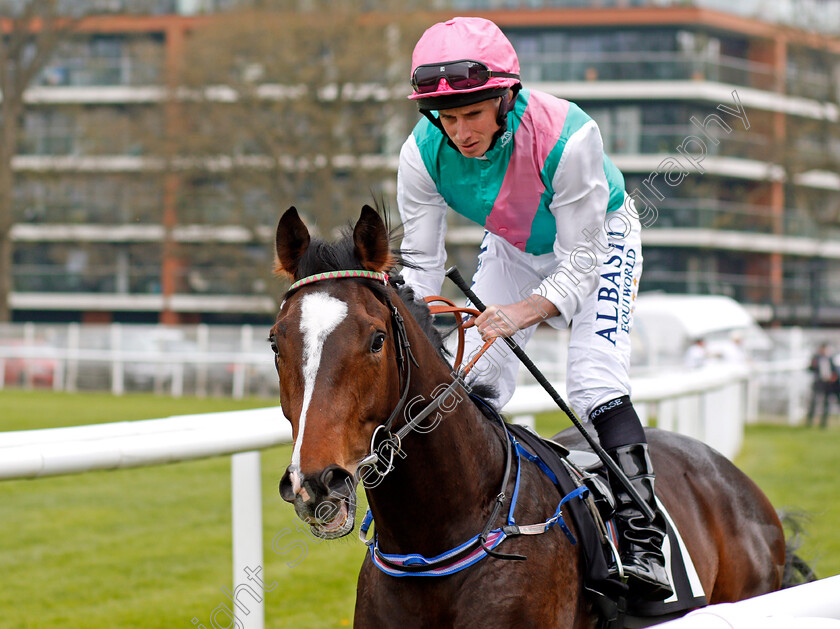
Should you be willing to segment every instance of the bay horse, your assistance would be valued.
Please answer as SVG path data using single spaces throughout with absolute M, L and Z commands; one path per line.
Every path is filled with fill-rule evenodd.
M 334 244 L 312 238 L 293 207 L 279 221 L 276 237 L 276 271 L 296 281 L 283 300 L 270 337 L 279 374 L 281 409 L 293 428 L 294 446 L 291 462 L 280 481 L 280 494 L 319 536 L 330 539 L 348 534 L 355 527 L 355 489 L 376 444 L 376 430 L 385 424 L 392 429 L 416 422 L 395 447 L 375 483 L 364 483 L 380 550 L 390 556 L 435 558 L 473 538 L 488 524 L 504 525 L 505 512 L 496 509 L 500 495 L 509 504 L 514 486 L 504 428 L 487 418 L 475 401 L 452 393 L 453 403 L 438 403 L 421 423 L 411 415 L 440 396 L 441 387 L 454 381 L 426 307 L 413 299 L 410 289 L 391 286 L 387 275 L 399 260 L 390 248 L 388 231 L 377 211 L 366 205 L 356 225 Z M 507 561 L 491 554 L 467 568 L 444 577 L 389 576 L 366 554 L 359 574 L 354 625 L 357 629 L 471 627 L 493 628 L 534 627 L 594 628 L 598 617 L 583 591 L 581 553 L 556 526 L 541 535 L 510 537 L 496 551 L 528 557 L 526 561 Z M 731 602 L 779 589 L 785 560 L 785 539 L 777 513 L 758 487 L 723 456 L 696 440 L 664 431 L 647 430 L 656 473 L 658 494 L 682 533 L 709 603 Z M 558 489 L 535 463 L 520 461 L 516 523 L 544 522 L 557 505 Z

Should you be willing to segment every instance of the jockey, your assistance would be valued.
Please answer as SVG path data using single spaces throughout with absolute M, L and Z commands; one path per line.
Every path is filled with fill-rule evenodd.
M 400 152 L 397 198 L 405 233 L 402 246 L 419 268 L 404 268 L 403 276 L 419 298 L 440 293 L 444 275 L 446 214 L 449 207 L 485 228 L 472 289 L 488 307 L 467 333 L 466 357 L 493 337 L 512 336 L 524 347 L 541 320 L 558 329 L 571 325 L 566 386 L 571 404 L 580 417 L 590 419 L 602 444 L 656 515 L 651 523 L 616 479 L 610 481 L 616 497 L 621 557 L 630 586 L 646 599 L 663 600 L 672 594 L 661 551 L 666 524 L 654 498 L 654 474 L 642 425 L 629 398 L 630 328 L 642 263 L 639 217 L 624 189 L 623 175 L 605 155 L 598 125 L 574 103 L 521 87 L 517 54 L 496 24 L 482 18 L 457 18 L 431 26 L 418 41 L 412 57 L 412 96 L 423 115 Z M 470 377 L 496 386 L 500 409 L 513 394 L 519 364 L 505 344 L 497 343 L 477 362 Z

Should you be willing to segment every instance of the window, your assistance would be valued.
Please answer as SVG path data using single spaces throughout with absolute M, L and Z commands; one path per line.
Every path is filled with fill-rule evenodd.
M 32 223 L 156 224 L 161 221 L 162 187 L 158 178 L 154 177 L 111 175 L 79 176 L 52 174 L 48 177 L 36 176 L 22 176 L 15 187 L 14 220 Z
M 61 43 L 56 53 L 37 78 L 34 84 L 48 86 L 157 85 L 161 80 L 163 61 L 163 41 L 161 37 L 143 35 L 135 37 L 111 36 L 94 36 L 83 39 L 79 38 Z
M 78 146 L 77 130 L 74 117 L 66 112 L 56 110 L 30 110 L 25 113 L 22 138 L 18 150 L 19 154 L 32 155 L 69 155 L 77 152 Z

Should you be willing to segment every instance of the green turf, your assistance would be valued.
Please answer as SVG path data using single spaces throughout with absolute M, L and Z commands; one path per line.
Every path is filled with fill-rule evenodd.
M 193 616 L 210 629 L 210 615 L 222 605 L 232 606 L 220 588 L 231 586 L 230 458 L 226 457 L 164 466 L 22 481 L 0 481 L 0 563 L 4 568 L 0 581 L 0 628 L 151 628 L 193 627 Z M 363 556 L 363 546 L 352 537 L 329 544 L 312 539 L 277 493 L 277 483 L 291 456 L 289 446 L 268 449 L 262 453 L 265 557 L 262 574 L 268 586 L 278 582 L 266 596 L 267 628 L 309 628 L 350 626 L 355 595 L 355 577 Z M 120 397 L 92 394 L 75 395 L 2 391 L 0 395 L 0 430 L 50 427 L 267 406 L 266 400 L 174 399 L 145 395 Z M 219 614 L 217 623 L 224 627 L 229 621 Z
M 7 389 L 0 391 L 0 431 L 35 429 L 165 417 L 184 414 L 216 412 L 270 406 L 272 402 L 261 399 L 236 400 L 224 398 L 174 398 L 144 394 L 133 394 L 117 397 L 107 393 L 89 393 L 79 394 L 57 393 L 49 391 L 24 391 Z
M 766 493 L 776 508 L 805 514 L 805 531 L 804 542 L 799 554 L 808 561 L 820 577 L 840 574 L 840 538 L 837 534 L 837 525 L 840 520 L 840 503 L 837 499 L 840 482 L 840 426 L 835 424 L 826 429 L 769 425 L 750 426 L 747 430 L 745 442 L 736 462 Z
M 227 457 L 165 466 L 26 481 L 0 481 L 0 615 L 2 628 L 191 628 L 193 616 L 209 629 L 211 614 L 229 601 L 221 590 L 231 583 L 230 508 L 230 462 Z M 262 576 L 273 590 L 266 592 L 267 628 L 312 629 L 351 626 L 356 575 L 365 550 L 354 535 L 334 542 L 317 542 L 300 528 L 290 506 L 279 500 L 276 485 L 290 457 L 289 446 L 263 451 L 263 498 L 265 555 Z M 834 500 L 840 467 L 840 431 L 760 426 L 748 428 L 745 448 L 738 461 L 779 506 L 791 506 L 810 512 L 809 536 L 801 554 L 816 563 L 820 576 L 840 573 L 840 548 L 832 527 L 840 514 Z M 180 400 L 144 395 L 115 398 L 108 395 L 4 392 L 0 392 L 0 430 L 59 426 L 265 406 L 266 400 Z M 547 435 L 565 426 L 555 414 L 538 418 L 538 428 Z M 215 618 L 220 627 L 230 623 L 222 614 Z

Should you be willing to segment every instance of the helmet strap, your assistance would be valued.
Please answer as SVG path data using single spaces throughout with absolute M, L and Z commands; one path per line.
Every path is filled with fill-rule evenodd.
M 497 140 L 507 131 L 507 119 L 508 113 L 514 109 L 519 90 L 521 89 L 521 84 L 518 83 L 510 88 L 509 97 L 507 95 L 501 98 L 497 116 L 497 121 L 499 128 L 493 137 L 488 151 L 493 149 Z
M 510 88 L 509 93 L 501 97 L 497 114 L 497 123 L 499 127 L 492 139 L 488 151 L 494 147 L 497 139 L 501 137 L 507 130 L 507 114 L 515 108 L 515 102 L 522 85 L 518 83 Z M 430 109 L 420 108 L 419 111 L 436 127 L 441 131 L 446 139 L 449 146 L 457 151 L 457 147 L 445 131 L 439 118 L 434 115 Z
M 420 109 L 420 111 L 434 126 L 438 128 L 446 139 L 448 145 L 452 148 L 457 151 L 457 147 L 445 131 L 439 117 L 436 117 L 432 112 L 432 110 L 424 109 Z

